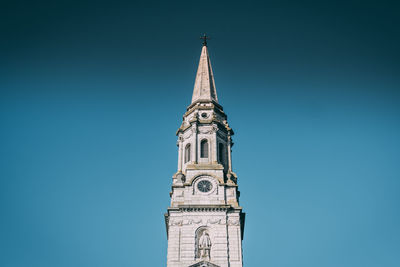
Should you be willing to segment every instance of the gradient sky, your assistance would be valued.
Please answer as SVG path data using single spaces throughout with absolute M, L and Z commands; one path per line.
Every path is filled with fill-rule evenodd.
M 396 1 L 144 1 L 2 1 L 0 5 L 0 194 L 0 267 L 99 267 L 166 266 L 167 242 L 163 214 L 168 206 L 170 186 L 177 164 L 176 130 L 190 101 L 201 47 L 200 35 L 205 32 L 212 36 L 209 46 L 219 100 L 228 115 L 228 120 L 234 131 L 233 168 L 238 175 L 242 206 L 247 214 L 243 245 L 245 266 L 300 267 L 400 267 L 400 39 L 400 8 Z

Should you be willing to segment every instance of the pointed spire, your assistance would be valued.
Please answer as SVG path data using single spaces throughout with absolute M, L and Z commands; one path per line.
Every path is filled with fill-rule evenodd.
M 206 39 L 203 44 L 201 55 L 195 81 L 192 99 L 192 104 L 198 101 L 214 101 L 218 103 L 218 100 L 215 85 L 214 78 L 208 53 Z

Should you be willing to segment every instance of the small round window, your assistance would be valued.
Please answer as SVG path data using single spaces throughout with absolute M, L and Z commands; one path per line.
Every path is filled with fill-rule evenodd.
M 206 180 L 201 180 L 197 185 L 198 190 L 204 193 L 211 191 L 212 187 L 212 185 L 210 181 Z

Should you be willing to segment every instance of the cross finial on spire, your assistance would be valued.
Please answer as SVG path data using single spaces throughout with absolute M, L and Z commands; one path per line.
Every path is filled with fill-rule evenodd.
M 203 36 L 202 36 L 199 38 L 203 40 L 203 46 L 207 46 L 207 40 L 212 39 L 204 33 Z

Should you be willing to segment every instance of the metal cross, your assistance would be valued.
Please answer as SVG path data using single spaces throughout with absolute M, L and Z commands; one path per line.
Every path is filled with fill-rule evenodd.
M 203 46 L 207 46 L 207 40 L 210 40 L 212 38 L 208 37 L 205 33 L 204 35 L 199 38 L 203 40 Z

